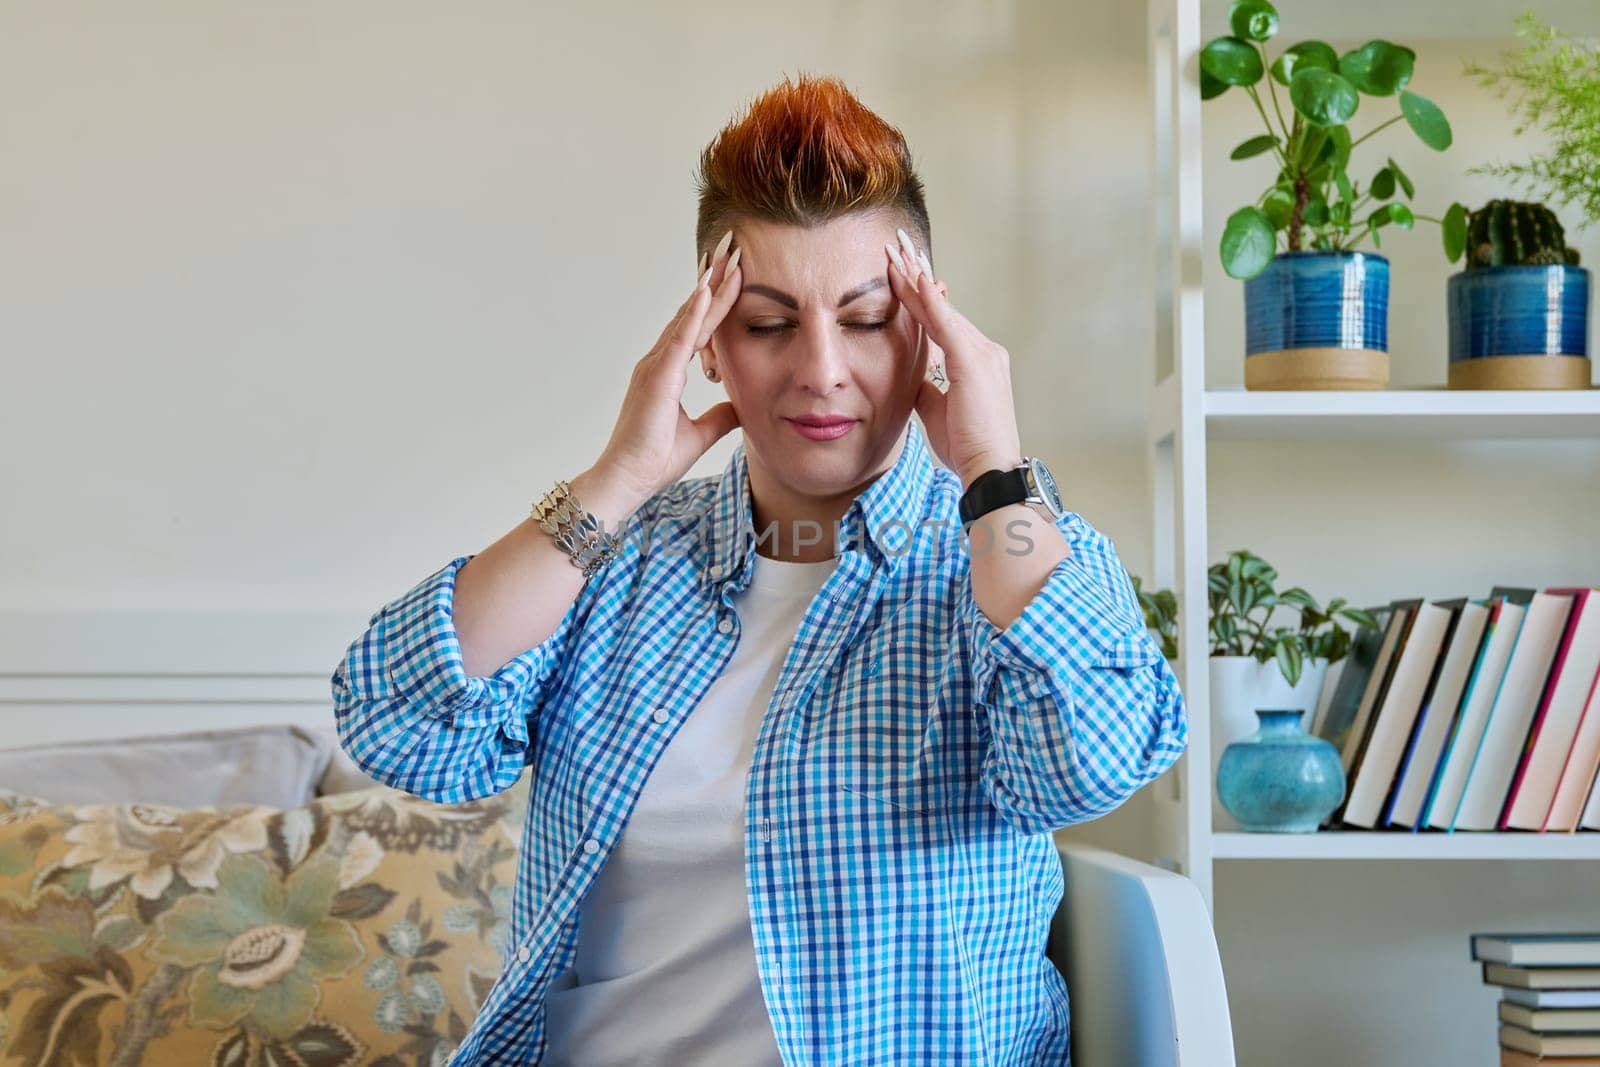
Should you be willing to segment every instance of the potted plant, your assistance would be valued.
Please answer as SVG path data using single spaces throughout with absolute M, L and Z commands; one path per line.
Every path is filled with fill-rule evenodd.
M 1177 603 L 1175 593 L 1171 590 L 1143 591 L 1139 576 L 1130 575 L 1147 627 L 1157 640 L 1165 657 L 1170 660 L 1178 660 L 1180 652 L 1177 642 Z
M 1588 389 L 1591 377 L 1588 341 L 1589 272 L 1579 265 L 1579 252 L 1565 244 L 1564 229 L 1552 210 L 1541 204 L 1495 199 L 1470 214 L 1464 268 L 1448 280 L 1448 387 L 1454 389 Z
M 1299 727 L 1309 733 L 1329 666 L 1348 655 L 1352 634 L 1338 623 L 1341 619 L 1358 626 L 1376 627 L 1377 621 L 1369 612 L 1348 605 L 1346 598 L 1333 598 L 1325 607 L 1299 585 L 1280 592 L 1273 587 L 1279 573 L 1270 563 L 1244 548 L 1208 568 L 1208 607 L 1211 744 L 1211 773 L 1214 778 L 1227 746 L 1250 736 L 1258 728 L 1257 709 L 1298 709 L 1305 712 Z M 1132 579 L 1147 625 L 1160 640 L 1168 659 L 1177 659 L 1176 598 L 1170 590 L 1144 591 L 1137 576 Z M 1298 613 L 1295 626 L 1270 625 L 1279 606 Z M 1222 826 L 1233 820 L 1214 795 L 1213 823 Z
M 1386 225 L 1409 231 L 1418 219 L 1463 230 L 1465 210 L 1455 204 L 1443 219 L 1416 213 L 1408 203 L 1416 193 L 1412 182 L 1393 157 L 1387 157 L 1365 188 L 1349 174 L 1353 150 L 1390 126 L 1403 120 L 1426 146 L 1441 152 L 1451 146 L 1452 132 L 1445 115 L 1431 100 L 1409 89 L 1416 53 L 1408 47 L 1377 39 L 1341 55 L 1323 41 L 1296 42 L 1270 62 L 1264 44 L 1278 33 L 1278 13 L 1267 0 L 1233 0 L 1229 14 L 1230 33 L 1206 43 L 1199 56 L 1201 99 L 1212 100 L 1237 86 L 1251 99 L 1267 130 L 1235 147 L 1230 157 L 1239 161 L 1271 153 L 1277 165 L 1276 179 L 1259 197 L 1229 216 L 1220 241 L 1220 259 L 1228 275 L 1245 281 L 1246 331 L 1245 386 L 1251 389 L 1382 389 L 1390 377 L 1387 347 L 1388 259 L 1356 248 L 1368 236 L 1377 248 Z M 1362 96 L 1397 98 L 1400 112 L 1354 138 L 1347 125 L 1357 113 Z M 1271 113 L 1257 86 L 1265 80 Z M 1289 111 L 1278 96 L 1282 86 Z
M 1498 68 L 1468 61 L 1464 70 L 1503 98 L 1513 96 L 1513 110 L 1521 119 L 1514 135 L 1536 126 L 1545 134 L 1552 149 L 1525 162 L 1483 164 L 1467 172 L 1505 178 L 1538 196 L 1543 205 L 1494 200 L 1472 215 L 1472 233 L 1465 242 L 1466 269 L 1450 279 L 1450 388 L 1588 388 L 1591 378 L 1588 339 L 1589 272 L 1579 266 L 1577 251 L 1568 247 L 1552 208 L 1573 206 L 1580 212 L 1584 229 L 1600 219 L 1600 45 L 1573 38 L 1527 11 L 1516 19 L 1517 35 L 1525 41 L 1520 51 L 1502 53 Z

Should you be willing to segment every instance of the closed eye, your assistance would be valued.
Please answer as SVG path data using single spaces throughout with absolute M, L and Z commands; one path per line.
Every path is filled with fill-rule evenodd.
M 751 325 L 747 327 L 747 332 L 753 335 L 766 335 L 773 334 L 791 328 L 789 323 L 780 325 L 762 326 Z M 886 320 L 872 323 L 846 323 L 847 328 L 869 331 L 880 330 L 890 324 Z

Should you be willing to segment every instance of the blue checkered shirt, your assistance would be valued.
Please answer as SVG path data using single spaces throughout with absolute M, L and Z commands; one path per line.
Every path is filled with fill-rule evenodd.
M 1044 948 L 1064 882 L 1051 831 L 1108 813 L 1172 766 L 1187 745 L 1186 707 L 1174 674 L 1146 627 L 1129 579 L 1109 539 L 1070 510 L 1057 521 L 1072 549 L 1013 623 L 1001 631 L 980 611 L 971 593 L 969 551 L 984 550 L 983 534 L 961 535 L 958 475 L 932 461 L 921 424 L 911 419 L 900 458 L 853 501 L 838 527 L 839 564 L 804 613 L 755 741 L 745 815 L 745 876 L 759 977 L 783 1060 L 791 1065 L 1024 1065 L 1069 1063 L 1069 993 Z M 534 1064 L 544 1055 L 544 993 L 575 957 L 579 904 L 617 842 L 654 763 L 728 662 L 741 636 L 735 598 L 746 587 L 756 543 L 742 443 L 720 476 L 681 480 L 650 497 L 619 529 L 624 551 L 587 581 L 554 633 L 487 677 L 466 677 L 451 618 L 455 574 L 471 556 L 458 557 L 376 613 L 331 677 L 340 744 L 369 775 L 424 798 L 453 803 L 507 790 L 530 764 L 535 775 L 517 865 L 505 967 L 449 1064 Z

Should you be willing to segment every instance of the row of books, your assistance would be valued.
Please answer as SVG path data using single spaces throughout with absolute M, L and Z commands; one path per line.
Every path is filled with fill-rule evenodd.
M 1339 748 L 1347 779 L 1346 799 L 1327 824 L 1366 829 L 1572 832 L 1600 829 L 1600 688 L 1600 587 L 1519 588 L 1495 585 L 1487 598 L 1399 599 L 1369 609 L 1378 627 L 1357 629 L 1336 682 L 1310 729 Z
M 1530 1067 L 1537 1064 L 1565 1067 L 1600 1067 L 1600 933 L 1482 933 L 1470 935 L 1469 948 L 1472 960 L 1481 961 L 1484 983 L 1503 989 L 1498 1008 L 1500 1067 Z

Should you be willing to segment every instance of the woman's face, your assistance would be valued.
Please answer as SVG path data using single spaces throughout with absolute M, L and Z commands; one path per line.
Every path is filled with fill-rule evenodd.
M 753 490 L 774 489 L 787 496 L 826 499 L 850 495 L 891 465 L 926 369 L 927 349 L 923 331 L 892 293 L 884 244 L 896 242 L 894 214 L 857 212 L 813 228 L 754 221 L 736 222 L 732 247 L 741 249 L 741 294 L 711 338 L 710 364 L 724 384 L 744 432 Z M 822 439 L 802 432 L 794 420 L 806 416 L 842 416 L 852 421 L 843 434 Z

